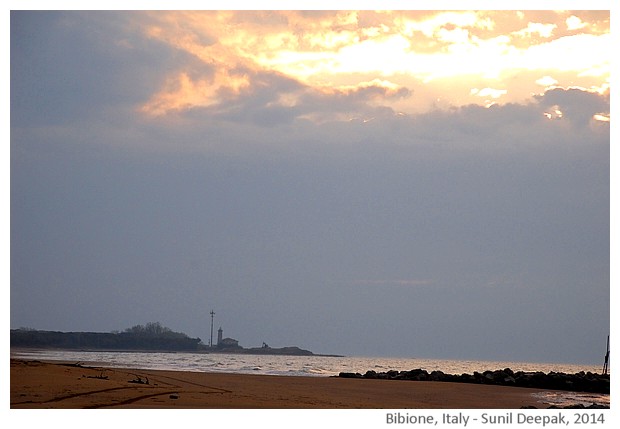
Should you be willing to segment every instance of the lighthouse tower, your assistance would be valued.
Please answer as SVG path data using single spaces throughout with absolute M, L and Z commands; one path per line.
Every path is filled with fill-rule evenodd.
M 222 342 L 223 336 L 223 330 L 221 326 L 218 330 L 218 334 L 217 343 L 218 347 Z

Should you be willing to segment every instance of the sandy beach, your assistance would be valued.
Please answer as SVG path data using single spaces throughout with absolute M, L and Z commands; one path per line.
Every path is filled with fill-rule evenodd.
M 546 407 L 532 395 L 542 390 L 511 387 L 437 382 L 418 382 L 311 377 L 278 376 L 106 368 L 59 363 L 11 359 L 10 378 L 10 409 L 35 409 L 50 408 L 81 409 L 85 408 L 180 409 L 194 408 L 199 409 L 517 409 L 525 406 Z

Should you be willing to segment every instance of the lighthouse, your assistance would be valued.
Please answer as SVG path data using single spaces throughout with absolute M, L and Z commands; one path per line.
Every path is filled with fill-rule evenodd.
M 218 346 L 221 345 L 223 337 L 223 330 L 221 326 L 218 330 L 218 334 L 217 343 Z

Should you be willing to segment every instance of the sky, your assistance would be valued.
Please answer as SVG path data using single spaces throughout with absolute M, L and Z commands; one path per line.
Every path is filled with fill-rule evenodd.
M 296 346 L 316 352 L 348 355 L 582 363 L 602 363 L 610 322 L 610 11 L 561 10 L 399 11 L 60 11 L 12 11 L 10 15 L 10 326 L 49 330 L 110 332 L 153 321 L 209 342 L 212 309 L 215 326 L 244 346 Z

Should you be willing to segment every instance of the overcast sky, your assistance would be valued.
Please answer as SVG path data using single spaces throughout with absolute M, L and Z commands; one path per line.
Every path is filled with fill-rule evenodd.
M 215 326 L 245 347 L 294 345 L 317 352 L 349 355 L 601 363 L 610 322 L 610 28 L 608 11 L 358 12 L 44 12 L 11 12 L 11 201 L 10 328 L 107 332 L 153 321 L 209 342 L 210 310 L 215 310 Z

